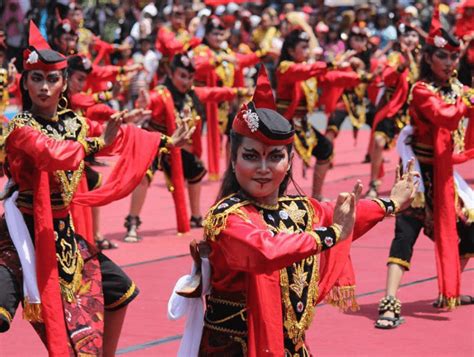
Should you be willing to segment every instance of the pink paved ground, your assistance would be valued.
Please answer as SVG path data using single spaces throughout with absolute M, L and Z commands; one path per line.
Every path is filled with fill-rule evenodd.
M 427 238 L 421 236 L 416 246 L 412 269 L 405 277 L 399 296 L 403 303 L 403 313 L 407 322 L 395 331 L 381 331 L 373 328 L 373 321 L 376 316 L 377 302 L 382 297 L 385 280 L 385 262 L 393 233 L 394 219 L 389 219 L 380 224 L 354 245 L 352 255 L 357 275 L 357 293 L 364 295 L 358 299 L 361 308 L 360 312 L 344 314 L 327 305 L 317 307 L 314 321 L 308 335 L 308 342 L 314 353 L 320 356 L 474 356 L 474 305 L 460 308 L 453 312 L 438 311 L 430 305 L 437 293 L 433 245 Z M 191 260 L 186 256 L 189 240 L 201 237 L 202 231 L 196 230 L 184 236 L 176 237 L 175 232 L 174 208 L 169 194 L 164 188 L 162 176 L 157 175 L 150 191 L 142 217 L 143 225 L 141 231 L 145 239 L 139 244 L 120 243 L 120 249 L 108 253 L 137 283 L 141 290 L 140 296 L 130 307 L 119 345 L 119 353 L 131 356 L 172 356 L 176 354 L 184 321 L 172 322 L 166 318 L 167 300 L 177 278 L 189 272 Z M 364 155 L 367 132 L 360 132 L 359 146 L 353 147 L 350 131 L 343 131 L 336 144 L 336 166 L 328 175 L 325 194 L 333 199 L 337 192 L 350 189 L 355 179 L 360 178 L 367 186 L 369 166 L 360 163 Z M 0 335 L 0 356 L 47 356 L 46 351 L 29 325 L 21 319 L 21 311 L 18 311 L 10 332 Z M 108 238 L 120 240 L 123 235 L 123 219 L 127 212 L 129 200 L 125 199 L 103 208 L 103 232 Z M 463 293 L 474 295 L 474 264 L 470 262 L 463 276 Z M 209 207 L 216 195 L 218 184 L 205 181 L 203 192 L 203 208 Z M 396 154 L 392 151 L 388 156 L 390 161 L 386 166 L 388 172 L 382 191 L 388 191 L 393 179 L 393 173 L 397 160 Z M 295 173 L 299 184 L 306 192 L 310 192 L 311 171 L 304 180 L 301 176 L 301 166 L 299 160 L 295 165 Z M 474 184 L 474 173 L 472 163 L 459 168 L 470 184 Z

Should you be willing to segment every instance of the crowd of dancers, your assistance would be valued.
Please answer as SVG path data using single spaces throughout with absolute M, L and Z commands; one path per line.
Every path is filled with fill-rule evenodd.
M 115 354 L 127 306 L 140 292 L 134 281 L 101 252 L 118 246 L 101 235 L 100 207 L 130 195 L 130 208 L 125 218 L 124 243 L 139 243 L 142 208 L 155 173 L 161 169 L 175 206 L 177 232 L 183 233 L 195 228 L 205 230 L 202 242 L 192 242 L 193 274 L 179 280 L 169 303 L 170 316 L 178 316 L 205 301 L 205 310 L 187 317 L 196 322 L 187 324 L 179 352 L 181 356 L 264 355 L 310 356 L 305 340 L 317 303 L 324 300 L 340 307 L 357 309 L 354 293 L 355 274 L 350 259 L 350 245 L 386 217 L 395 215 L 395 231 L 389 254 L 386 295 L 380 300 L 375 328 L 394 329 L 404 322 L 397 294 L 404 273 L 410 269 L 413 247 L 422 230 L 435 244 L 439 294 L 433 307 L 450 309 L 474 302 L 473 296 L 461 295 L 461 273 L 474 253 L 474 192 L 454 167 L 474 159 L 474 47 L 473 2 L 468 0 L 451 7 L 435 1 L 429 14 L 421 6 L 387 9 L 362 5 L 353 9 L 274 3 L 264 6 L 231 4 L 207 7 L 199 3 L 173 3 L 161 9 L 152 1 L 90 7 L 86 4 L 39 1 L 26 12 L 22 1 L 10 0 L 4 5 L 0 27 L 0 161 L 7 183 L 1 196 L 5 212 L 0 222 L 0 332 L 7 331 L 21 301 L 25 318 L 32 324 L 52 356 Z M 333 151 L 343 122 L 349 119 L 355 141 L 361 128 L 371 129 L 365 158 L 353 158 L 370 163 L 370 184 L 366 190 L 356 181 L 353 191 L 340 193 L 334 203 L 324 197 L 324 178 L 337 161 Z M 313 170 L 312 195 L 287 195 L 294 160 L 302 160 L 305 170 Z M 401 159 L 390 197 L 378 197 L 384 173 L 384 152 L 396 146 Z M 201 205 L 201 181 L 222 181 L 215 205 L 204 214 Z M 104 178 L 97 168 L 103 156 L 115 156 L 116 164 Z M 324 132 L 314 123 L 317 111 L 327 120 Z M 4 116 L 16 106 L 17 112 L 10 118 Z

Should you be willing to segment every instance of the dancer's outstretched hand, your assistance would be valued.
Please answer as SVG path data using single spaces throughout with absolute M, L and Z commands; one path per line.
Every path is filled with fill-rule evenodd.
M 184 109 L 184 117 L 181 121 L 177 128 L 171 136 L 172 146 L 179 147 L 184 146 L 192 136 L 197 126 L 190 127 L 188 123 L 192 120 L 191 118 L 189 109 Z
M 333 215 L 333 224 L 338 225 L 341 231 L 340 240 L 344 240 L 350 236 L 353 230 L 355 222 L 356 210 L 356 204 L 360 197 L 363 187 L 360 181 L 357 181 L 354 187 L 353 192 L 349 193 L 340 193 L 337 199 L 336 204 Z
M 405 172 L 401 176 L 399 167 L 397 167 L 396 181 L 391 191 L 390 199 L 395 202 L 398 208 L 398 211 L 408 208 L 415 197 L 419 185 L 419 181 L 414 178 L 420 178 L 420 173 L 415 170 L 415 163 L 414 159 L 411 159 L 408 164 Z
M 123 118 L 124 123 L 139 123 L 150 118 L 153 111 L 144 109 L 138 108 L 130 110 L 128 113 L 126 113 Z
M 144 89 L 139 90 L 139 94 L 136 103 L 137 108 L 146 109 L 149 107 L 151 101 L 150 96 L 148 91 Z
M 109 145 L 115 140 L 116 136 L 125 116 L 128 112 L 128 110 L 124 110 L 113 114 L 108 121 L 104 132 L 103 135 L 105 146 Z

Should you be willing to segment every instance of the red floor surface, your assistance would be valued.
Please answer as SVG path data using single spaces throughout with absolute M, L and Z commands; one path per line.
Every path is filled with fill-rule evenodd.
M 307 338 L 313 353 L 319 356 L 474 356 L 474 305 L 460 308 L 452 312 L 439 311 L 430 306 L 437 293 L 433 244 L 422 235 L 417 243 L 413 260 L 413 268 L 405 277 L 399 296 L 402 301 L 406 323 L 396 330 L 388 331 L 375 330 L 372 323 L 376 317 L 378 300 L 382 297 L 386 274 L 385 263 L 393 233 L 394 219 L 386 219 L 353 246 L 352 257 L 357 274 L 357 291 L 361 310 L 356 313 L 341 313 L 332 307 L 325 305 L 318 307 Z M 175 235 L 174 207 L 169 194 L 165 189 L 162 175 L 158 174 L 151 188 L 142 216 L 143 224 L 141 230 L 144 240 L 138 244 L 127 244 L 120 241 L 124 233 L 123 220 L 127 213 L 129 198 L 110 205 L 102 210 L 102 221 L 103 233 L 109 238 L 118 240 L 121 248 L 107 253 L 134 279 L 141 290 L 141 294 L 130 307 L 120 341 L 118 354 L 130 356 L 172 356 L 176 354 L 184 321 L 172 322 L 166 318 L 167 300 L 176 280 L 189 271 L 191 262 L 187 256 L 189 240 L 202 236 L 202 231 L 194 230 L 189 234 L 179 237 Z M 364 185 L 368 184 L 369 165 L 359 163 L 364 157 L 368 132 L 359 132 L 359 146 L 354 147 L 350 131 L 343 131 L 336 144 L 335 168 L 328 174 L 325 192 L 327 197 L 334 198 L 339 191 L 350 190 L 356 179 L 361 179 Z M 9 332 L 0 336 L 0 356 L 47 356 L 46 351 L 32 329 L 22 318 L 20 309 Z M 470 262 L 463 276 L 463 293 L 474 295 L 474 264 Z M 208 208 L 216 196 L 218 184 L 205 181 L 203 191 L 203 209 Z M 307 178 L 303 180 L 300 160 L 295 160 L 294 171 L 298 183 L 306 192 L 310 192 L 312 172 L 308 171 Z M 393 172 L 398 158 L 393 151 L 388 154 L 390 162 L 386 164 L 387 175 L 382 190 L 388 192 L 393 180 Z M 472 163 L 458 168 L 472 186 L 474 182 L 474 173 Z

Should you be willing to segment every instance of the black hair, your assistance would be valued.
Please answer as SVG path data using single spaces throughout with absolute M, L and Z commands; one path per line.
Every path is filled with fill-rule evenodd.
M 76 72 L 79 71 L 89 74 L 92 72 L 92 65 L 88 59 L 79 55 L 68 56 L 68 75 L 71 75 Z M 88 65 L 85 64 L 88 63 Z
M 399 37 L 409 33 L 410 32 L 416 32 L 419 36 L 419 33 L 414 25 L 407 23 L 399 23 L 396 29 L 397 29 L 397 37 Z
M 25 111 L 30 110 L 32 106 L 32 101 L 28 91 L 24 88 L 26 84 L 27 77 L 31 71 L 29 70 L 24 70 L 22 74 L 20 80 L 20 87 L 22 98 L 22 110 Z M 65 82 L 66 81 L 67 83 L 67 69 L 63 69 L 61 70 L 60 71 L 62 76 Z
M 431 57 L 438 49 L 438 48 L 432 45 L 425 45 L 423 49 L 423 55 L 421 56 L 420 65 L 420 70 L 419 79 L 423 79 L 431 81 L 435 80 L 434 79 L 434 74 L 431 68 L 431 65 L 426 61 L 425 56 L 428 55 Z
M 173 73 L 175 72 L 177 68 L 182 68 L 189 72 L 194 73 L 195 73 L 196 69 L 195 70 L 194 64 L 191 58 L 186 54 L 182 53 L 181 54 L 177 53 L 173 58 L 170 65 L 171 72 Z M 185 62 L 182 62 L 184 58 Z
M 403 51 L 401 45 L 401 37 L 410 32 L 414 32 L 419 35 L 417 36 L 420 38 L 418 31 L 417 32 L 415 28 L 409 27 L 404 32 L 400 32 L 398 29 L 397 32 L 399 34 L 397 40 L 393 43 L 392 47 L 392 51 L 396 51 L 401 52 Z M 412 54 L 415 54 L 419 52 L 421 48 L 420 44 L 419 43 L 418 45 L 412 52 Z
M 301 36 L 304 31 L 300 29 L 295 29 L 288 34 L 284 41 L 283 46 L 282 44 L 281 54 L 279 59 L 279 63 L 283 62 L 284 61 L 290 61 L 294 59 L 293 58 L 290 54 L 288 50 L 293 49 L 297 46 L 299 42 L 308 42 L 309 44 L 309 38 L 307 39 L 302 38 Z
M 367 44 L 367 49 L 360 53 L 357 53 L 353 56 L 362 60 L 365 65 L 366 70 L 367 72 L 370 68 L 371 60 L 371 55 L 373 51 L 373 49 L 368 38 L 369 37 L 367 37 L 363 35 L 350 32 L 347 39 L 346 44 L 346 49 L 352 49 L 350 45 L 350 39 L 355 36 L 362 37 L 366 38 Z
M 207 40 L 207 36 L 214 30 L 224 31 L 225 29 L 219 19 L 219 23 L 217 26 L 216 20 L 215 18 L 209 17 L 205 25 L 205 34 L 203 39 L 202 40 L 202 44 L 209 46 L 209 44 Z
M 244 136 L 235 132 L 231 129 L 229 137 L 230 141 L 230 160 L 227 168 L 225 172 L 219 192 L 217 198 L 216 203 L 225 197 L 242 190 L 242 188 L 238 182 L 234 171 L 232 163 L 237 160 L 237 152 L 239 148 L 242 143 Z M 279 196 L 284 195 L 288 187 L 290 180 L 294 183 L 292 176 L 292 168 L 290 168 L 284 178 L 279 188 Z M 286 145 L 289 158 L 293 150 L 293 144 Z M 299 191 L 298 187 L 295 185 L 298 190 Z

